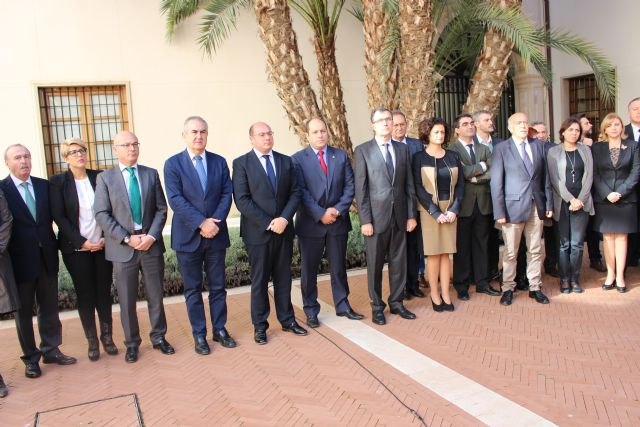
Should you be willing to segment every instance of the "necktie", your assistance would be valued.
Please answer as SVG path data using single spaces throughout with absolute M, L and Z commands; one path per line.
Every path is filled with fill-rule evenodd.
M 319 150 L 317 154 L 319 159 L 320 165 L 325 175 L 328 175 L 328 169 L 327 165 L 324 160 L 323 153 L 324 155 L 323 150 Z
M 125 169 L 127 169 L 130 175 L 129 180 L 129 196 L 131 209 L 133 220 L 136 224 L 142 224 L 142 219 L 141 196 L 140 189 L 138 181 L 136 176 L 134 167 L 129 167 Z
M 35 221 L 36 219 L 36 205 L 35 200 L 33 196 L 29 190 L 29 184 L 28 182 L 24 182 L 20 184 L 23 188 L 25 192 L 25 200 L 28 208 L 30 212 L 34 219 Z
M 194 156 L 195 161 L 196 159 L 195 165 L 202 189 L 204 192 L 206 189 L 207 177 L 206 172 L 204 168 L 203 161 L 202 157 L 199 155 Z
M 386 167 L 390 177 L 393 182 L 394 172 L 394 168 L 393 163 L 389 149 L 389 143 L 385 143 L 386 152 L 385 161 Z
M 521 154 L 524 165 L 529 175 L 532 175 L 533 167 L 533 165 L 529 156 L 525 148 L 526 142 L 522 142 L 520 148 L 521 146 Z
M 276 179 L 275 172 L 272 165 L 270 161 L 270 155 L 265 155 L 261 156 L 266 160 L 266 166 L 267 176 L 269 180 L 274 193 L 276 192 Z
M 474 164 L 476 163 L 476 159 L 475 154 L 473 147 L 473 144 L 470 144 L 468 145 L 470 157 L 471 159 L 471 163 Z

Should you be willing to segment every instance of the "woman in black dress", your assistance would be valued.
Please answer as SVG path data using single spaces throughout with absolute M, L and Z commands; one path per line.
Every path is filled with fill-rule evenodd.
M 595 230 L 603 233 L 603 245 L 607 270 L 607 276 L 602 288 L 607 291 L 615 288 L 621 293 L 626 292 L 626 285 L 624 276 L 627 248 L 627 235 L 638 231 L 637 212 L 637 194 L 634 188 L 638 182 L 640 171 L 640 158 L 637 142 L 629 140 L 625 134 L 622 119 L 616 113 L 608 113 L 602 122 L 600 129 L 600 141 L 592 146 L 592 151 L 594 162 L 594 173 L 593 186 L 595 190 L 593 194 L 595 206 Z
M 454 310 L 449 291 L 449 283 L 451 267 L 449 255 L 456 252 L 456 221 L 462 202 L 464 180 L 461 163 L 456 153 L 444 149 L 444 145 L 448 138 L 448 127 L 442 119 L 433 118 L 422 121 L 419 125 L 419 137 L 426 149 L 413 155 L 412 162 L 423 239 L 424 253 L 428 257 L 427 270 L 433 309 L 438 312 Z

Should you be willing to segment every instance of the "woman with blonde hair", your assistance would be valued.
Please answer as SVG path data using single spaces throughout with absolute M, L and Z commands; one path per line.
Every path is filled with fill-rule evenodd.
M 58 240 L 64 263 L 70 274 L 77 296 L 78 313 L 88 342 L 88 358 L 94 362 L 100 355 L 95 316 L 97 311 L 100 324 L 100 339 L 107 354 L 116 355 L 118 350 L 113 341 L 112 334 L 111 290 L 112 278 L 112 264 L 105 259 L 103 234 L 95 219 L 93 208 L 96 181 L 99 171 L 87 169 L 87 144 L 78 138 L 71 138 L 64 141 L 60 148 L 61 156 L 68 163 L 69 171 L 50 177 L 50 199 L 52 214 L 59 230 Z
M 441 118 L 431 118 L 422 121 L 419 125 L 419 138 L 426 149 L 413 155 L 412 164 L 424 247 L 424 254 L 428 256 L 427 271 L 433 310 L 438 312 L 455 310 L 449 292 L 450 269 L 450 254 L 456 253 L 456 220 L 461 206 L 464 187 L 464 177 L 462 171 L 462 165 L 456 152 L 445 150 L 444 145 L 449 139 L 448 125 Z
M 638 145 L 635 141 L 627 139 L 621 117 L 615 113 L 608 113 L 600 125 L 600 141 L 592 145 L 592 153 L 594 161 L 593 194 L 595 209 L 595 219 L 594 228 L 603 234 L 603 245 L 607 270 L 606 280 L 602 286 L 603 290 L 615 289 L 622 293 L 626 292 L 624 273 L 626 259 L 628 234 L 638 232 L 637 205 L 638 198 L 635 187 L 639 180 L 640 168 L 640 155 L 638 151 Z

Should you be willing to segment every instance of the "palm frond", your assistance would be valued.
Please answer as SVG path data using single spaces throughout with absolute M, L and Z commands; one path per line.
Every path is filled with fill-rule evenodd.
M 161 0 L 160 10 L 162 15 L 166 15 L 166 35 L 167 39 L 171 39 L 175 32 L 176 26 L 181 22 L 195 13 L 196 13 L 200 5 L 200 0 Z
M 209 57 L 220 48 L 222 44 L 228 37 L 232 29 L 236 29 L 240 11 L 250 5 L 250 0 L 209 0 L 204 9 L 206 13 L 203 17 L 200 26 L 200 35 L 198 38 L 198 42 L 203 51 Z
M 348 10 L 349 13 L 362 23 L 364 22 L 364 14 L 361 0 L 354 0 L 353 2 L 352 0 L 352 5 L 351 9 Z
M 553 48 L 574 56 L 578 58 L 589 65 L 593 72 L 600 94 L 602 101 L 606 103 L 614 101 L 617 90 L 617 81 L 613 64 L 608 59 L 601 50 L 597 48 L 590 42 L 568 32 L 553 30 L 549 32 L 544 32 L 540 30 L 543 41 Z
M 338 23 L 342 10 L 344 6 L 345 0 L 334 0 L 330 16 L 328 9 L 328 0 L 288 0 L 291 6 L 305 21 L 312 29 L 315 35 L 323 46 L 325 47 L 334 43 Z
M 401 37 L 400 31 L 397 20 L 397 15 L 393 15 L 389 20 L 389 31 L 385 39 L 384 44 L 380 53 L 381 57 L 380 66 L 382 67 L 381 72 L 383 76 L 388 76 L 391 71 L 393 62 L 396 60 L 398 51 L 400 47 Z

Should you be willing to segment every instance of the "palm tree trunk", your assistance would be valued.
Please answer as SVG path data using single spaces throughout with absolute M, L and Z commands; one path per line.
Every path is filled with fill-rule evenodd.
M 367 84 L 367 91 L 369 111 L 381 106 L 392 109 L 397 108 L 396 97 L 398 71 L 397 56 L 392 59 L 389 69 L 385 70 L 382 64 L 382 52 L 386 38 L 390 30 L 389 20 L 382 7 L 382 0 L 362 0 L 363 12 L 363 25 L 365 44 L 365 69 Z
M 423 118 L 432 116 L 434 112 L 433 102 L 436 84 L 433 75 L 433 62 L 432 39 L 433 35 L 432 4 L 430 0 L 404 0 L 399 3 L 399 22 L 400 36 L 398 97 L 400 109 L 405 113 L 407 121 L 407 133 L 411 135 L 417 135 L 418 125 Z
M 286 0 L 256 0 L 252 3 L 260 31 L 259 34 L 267 53 L 267 61 L 270 78 L 276 87 L 278 96 L 281 100 L 290 122 L 302 145 L 306 145 L 306 134 L 305 121 L 320 114 L 315 94 L 311 87 L 308 75 L 303 65 L 301 56 L 298 50 L 296 34 L 292 26 L 289 6 Z
M 482 110 L 489 111 L 493 116 L 499 107 L 501 96 L 507 79 L 510 61 L 514 44 L 506 40 L 499 32 L 489 27 L 485 32 L 482 50 L 476 61 L 475 72 L 472 78 L 467 100 L 462 110 L 471 113 Z M 502 8 L 520 7 L 523 0 L 490 0 L 493 4 Z

